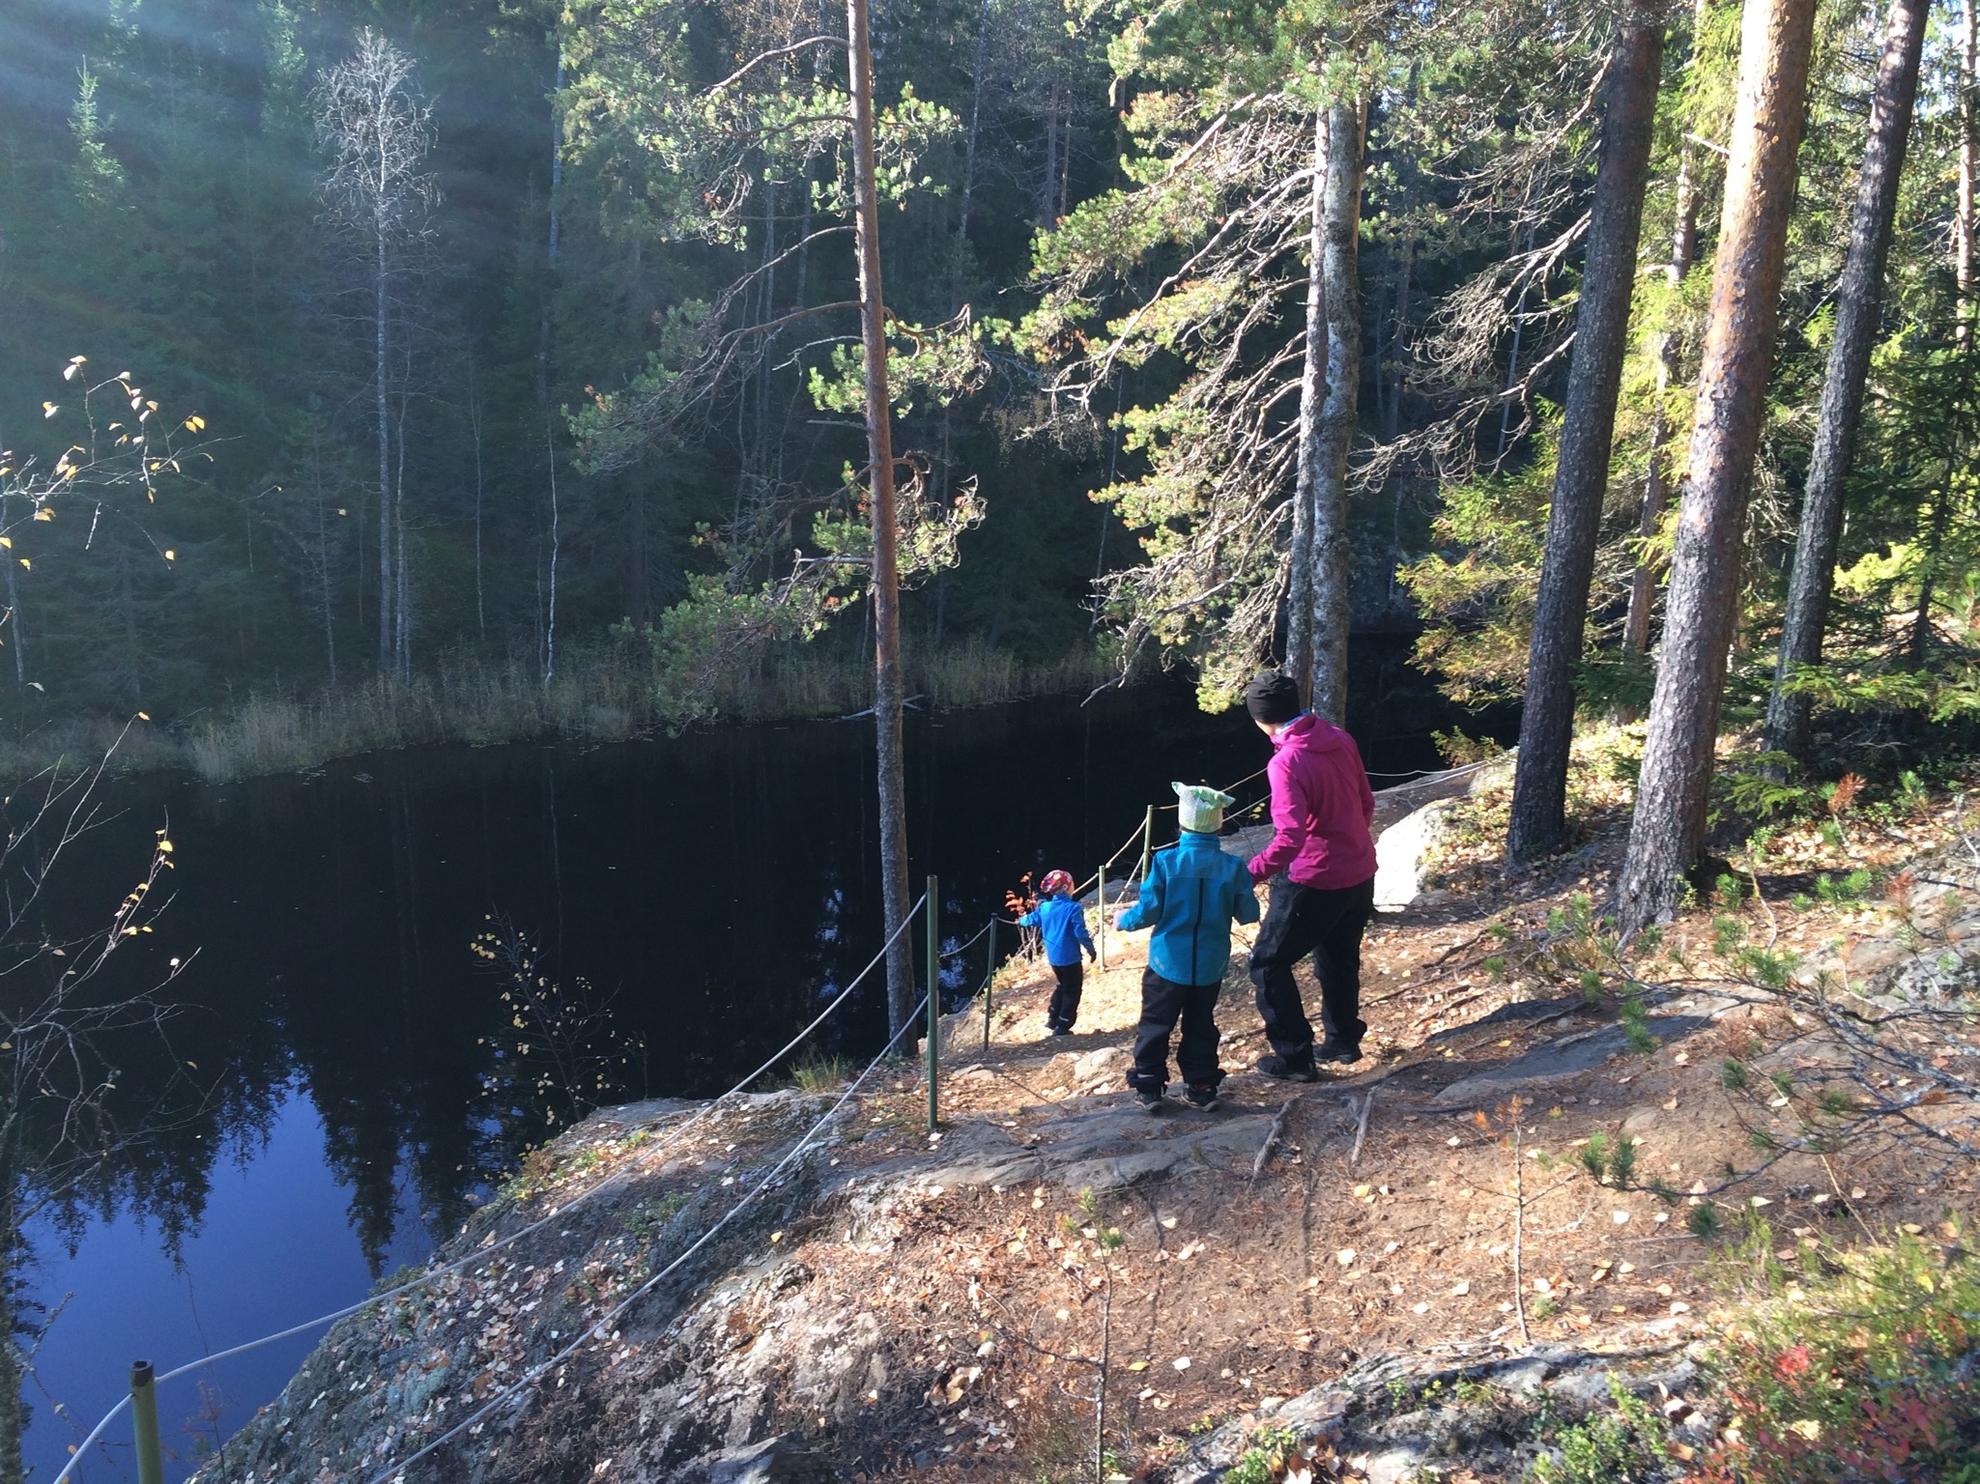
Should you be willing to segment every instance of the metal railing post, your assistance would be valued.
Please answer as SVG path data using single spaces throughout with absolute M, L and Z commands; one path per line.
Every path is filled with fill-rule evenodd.
M 939 927 L 938 878 L 931 874 L 927 879 L 925 906 L 927 954 L 926 1063 L 928 1091 L 928 1130 L 933 1134 L 939 1127 L 938 1052 L 938 1026 L 940 1011 L 939 984 Z
M 1136 879 L 1142 882 L 1146 881 L 1151 859 L 1153 817 L 1155 809 L 1151 803 L 1146 808 L 1143 837 L 1143 848 Z
M 140 1359 L 131 1365 L 130 1380 L 136 1459 L 139 1484 L 163 1484 L 162 1459 L 153 1364 Z
M 1107 967 L 1106 950 L 1106 930 L 1107 922 L 1106 899 L 1106 865 L 1102 863 L 1097 872 L 1098 927 L 1096 956 L 1099 969 L 1104 971 Z
M 994 987 L 994 975 L 997 967 L 996 950 L 996 931 L 999 921 L 993 914 L 988 924 L 987 935 L 988 940 L 986 974 L 984 989 L 983 1034 L 983 1048 L 986 1053 L 990 1047 L 992 1003 Z

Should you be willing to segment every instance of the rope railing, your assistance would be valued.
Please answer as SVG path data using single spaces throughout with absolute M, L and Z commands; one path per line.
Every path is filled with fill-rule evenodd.
M 646 1153 L 517 1230 L 485 1246 L 423 1272 L 417 1277 L 332 1311 L 202 1357 L 148 1378 L 148 1386 L 156 1387 L 222 1362 L 340 1321 L 370 1307 L 411 1294 L 448 1275 L 477 1265 L 554 1222 L 567 1219 L 573 1209 L 610 1189 L 627 1183 L 661 1155 L 677 1147 L 693 1130 L 799 1046 L 840 1007 L 883 960 L 929 903 L 926 893 L 912 907 L 870 962 L 829 1002 L 821 1012 L 778 1051 L 725 1092 L 710 1100 L 674 1130 L 662 1147 Z M 129 1395 L 116 1402 L 76 1448 L 53 1484 L 67 1484 L 82 1459 L 133 1402 Z
M 629 1309 L 705 1247 L 779 1178 L 809 1146 L 820 1130 L 830 1123 L 917 1021 L 927 1002 L 924 996 L 884 1046 L 832 1105 L 760 1181 L 694 1242 L 561 1349 L 531 1369 L 436 1438 L 397 1463 L 370 1477 L 369 1484 L 403 1484 L 406 1470 L 476 1425 L 572 1356 L 590 1340 L 610 1338 L 612 1326 Z

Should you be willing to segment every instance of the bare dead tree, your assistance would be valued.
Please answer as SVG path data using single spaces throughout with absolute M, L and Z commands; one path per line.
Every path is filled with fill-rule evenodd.
M 371 306 L 372 389 L 377 466 L 379 611 L 378 660 L 381 669 L 391 665 L 400 647 L 399 605 L 405 588 L 395 569 L 402 525 L 394 516 L 392 382 L 397 299 L 416 247 L 427 239 L 431 211 L 438 198 L 437 182 L 423 167 L 435 139 L 431 111 L 419 89 L 414 61 L 377 31 L 365 28 L 351 57 L 324 75 L 312 95 L 317 141 L 327 163 L 319 188 L 326 219 L 350 245 L 354 259 L 365 263 Z

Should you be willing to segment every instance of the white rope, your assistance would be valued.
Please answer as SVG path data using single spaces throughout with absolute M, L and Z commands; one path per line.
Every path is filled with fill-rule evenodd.
M 824 1022 L 884 959 L 927 902 L 924 893 L 869 964 L 792 1040 L 722 1095 L 705 1104 L 675 1130 L 668 1142 L 499 1240 L 425 1272 L 418 1277 L 347 1306 L 192 1361 L 155 1376 L 154 1385 L 160 1385 L 212 1365 L 338 1321 L 371 1306 L 409 1294 L 446 1275 L 477 1264 L 554 1221 L 564 1220 L 575 1207 L 608 1189 L 627 1182 L 660 1153 L 675 1146 L 704 1119 L 780 1061 Z M 106 1414 L 76 1448 L 53 1484 L 67 1484 L 81 1459 L 131 1403 L 126 1395 Z
M 405 1459 L 371 1478 L 370 1484 L 402 1484 L 406 1470 L 473 1426 L 576 1352 L 589 1339 L 610 1337 L 610 1326 L 635 1303 L 697 1253 L 773 1183 L 808 1147 L 821 1128 L 831 1121 L 895 1047 L 904 1033 L 915 1028 L 928 999 L 925 995 L 888 1042 L 832 1106 L 770 1171 L 702 1236 L 565 1347 L 536 1366 L 461 1421 Z

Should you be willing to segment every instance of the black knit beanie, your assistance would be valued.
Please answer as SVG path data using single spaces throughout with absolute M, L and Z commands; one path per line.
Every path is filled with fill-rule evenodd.
M 1255 721 L 1276 726 L 1291 721 L 1301 714 L 1302 708 L 1298 685 L 1290 678 L 1277 672 L 1266 672 L 1258 675 L 1245 689 L 1244 700 L 1249 714 Z

